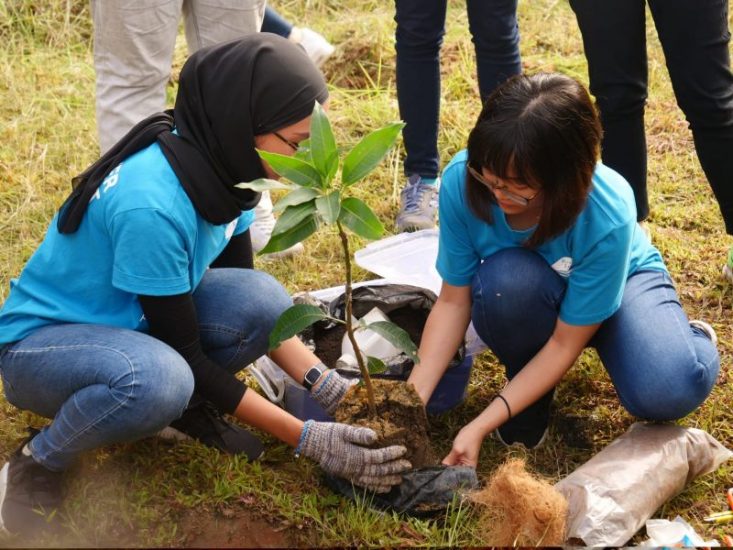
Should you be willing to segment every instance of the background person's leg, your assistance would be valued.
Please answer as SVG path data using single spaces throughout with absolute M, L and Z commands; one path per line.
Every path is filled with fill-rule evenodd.
M 604 163 L 624 176 L 633 187 L 637 208 L 637 220 L 642 221 L 648 216 L 649 210 L 647 187 L 647 155 L 644 122 L 644 111 L 647 94 L 647 65 L 645 23 L 645 0 L 570 0 L 570 4 L 576 16 L 583 40 L 585 55 L 587 59 L 591 93 L 595 96 L 603 127 L 602 158 Z
M 440 107 L 440 50 L 443 39 L 447 0 L 395 0 L 395 20 L 397 24 L 395 38 L 397 95 L 401 118 L 406 124 L 402 132 L 406 154 L 404 169 L 407 180 L 400 197 L 400 208 L 396 220 L 396 231 L 410 231 L 435 227 L 437 220 L 439 157 L 437 145 Z
M 522 69 L 519 46 L 519 32 L 516 13 L 517 9 L 517 0 L 467 0 L 467 7 L 469 26 L 475 48 L 478 79 L 481 100 L 482 104 L 494 89 L 508 78 L 514 75 L 521 74 Z
M 96 74 L 96 110 L 100 149 L 102 153 L 108 150 L 136 124 L 148 116 L 165 108 L 166 98 L 165 88 L 169 78 L 182 0 L 150 0 L 137 2 L 133 4 L 112 0 L 91 0 L 91 8 L 94 26 L 94 63 Z
M 504 365 L 508 379 L 512 379 L 543 347 L 553 332 L 566 287 L 565 281 L 537 253 L 521 248 L 504 249 L 488 258 L 481 265 L 472 285 L 472 320 L 477 333 Z M 501 440 L 508 444 L 519 442 L 530 448 L 539 445 L 544 438 L 549 419 L 549 411 L 554 389 L 525 410 L 517 414 L 498 429 Z
M 218 2 L 194 0 L 184 0 L 183 7 L 185 33 L 190 54 L 201 48 L 236 39 L 260 31 L 265 12 L 266 0 L 254 0 L 222 1 Z
M 733 75 L 731 71 L 729 46 L 730 34 L 728 27 L 728 0 L 710 0 L 703 2 L 692 2 L 688 0 L 652 0 L 650 7 L 664 52 L 677 102 L 685 114 L 692 132 L 697 153 L 704 172 L 713 190 L 723 216 L 727 233 L 733 235 L 733 149 Z
M 699 329 L 690 327 L 688 319 L 680 304 L 672 282 L 667 273 L 652 271 L 635 273 L 628 280 L 620 308 L 615 314 L 603 323 L 591 342 L 596 349 L 615 387 L 622 405 L 633 415 L 646 420 L 673 420 L 683 417 L 697 408 L 709 394 L 716 380 L 720 364 L 717 350 L 709 336 Z

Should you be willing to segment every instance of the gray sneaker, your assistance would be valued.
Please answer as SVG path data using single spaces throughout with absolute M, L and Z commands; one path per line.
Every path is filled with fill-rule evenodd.
M 437 222 L 439 181 L 438 179 L 435 184 L 423 184 L 420 175 L 414 174 L 409 176 L 408 181 L 400 196 L 400 209 L 396 219 L 396 228 L 398 232 L 406 232 L 434 228 Z

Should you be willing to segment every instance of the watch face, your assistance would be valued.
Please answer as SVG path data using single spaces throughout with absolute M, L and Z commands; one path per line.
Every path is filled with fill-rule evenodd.
M 314 367 L 306 372 L 305 376 L 305 380 L 311 385 L 315 384 L 319 378 L 321 374 L 320 370 Z

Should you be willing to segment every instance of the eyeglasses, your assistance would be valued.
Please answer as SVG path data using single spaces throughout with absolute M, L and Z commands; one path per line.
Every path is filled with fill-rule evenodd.
M 521 206 L 527 206 L 532 200 L 538 196 L 540 192 L 539 189 L 532 197 L 526 197 L 510 191 L 508 191 L 508 185 L 500 185 L 494 182 L 491 182 L 485 178 L 482 174 L 469 165 L 467 165 L 468 172 L 477 180 L 484 185 L 495 195 L 496 191 L 500 191 L 507 199 Z
M 283 142 L 293 149 L 293 151 L 298 151 L 299 145 L 288 139 L 283 136 L 277 132 L 273 132 L 273 134 Z

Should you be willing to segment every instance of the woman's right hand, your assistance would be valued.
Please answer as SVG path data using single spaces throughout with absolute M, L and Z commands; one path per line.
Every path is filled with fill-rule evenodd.
M 370 428 L 352 426 L 345 424 L 309 420 L 305 422 L 296 453 L 302 454 L 318 462 L 323 470 L 330 474 L 348 479 L 355 484 L 383 494 L 402 481 L 402 474 L 412 467 L 410 462 L 401 458 L 407 452 L 404 446 L 393 446 L 381 448 L 368 448 L 363 446 L 374 443 L 378 435 Z
M 470 466 L 475 468 L 477 466 L 480 450 L 484 437 L 481 431 L 475 428 L 472 424 L 468 424 L 461 429 L 454 440 L 452 448 L 449 454 L 443 459 L 442 463 L 449 466 L 458 465 Z

